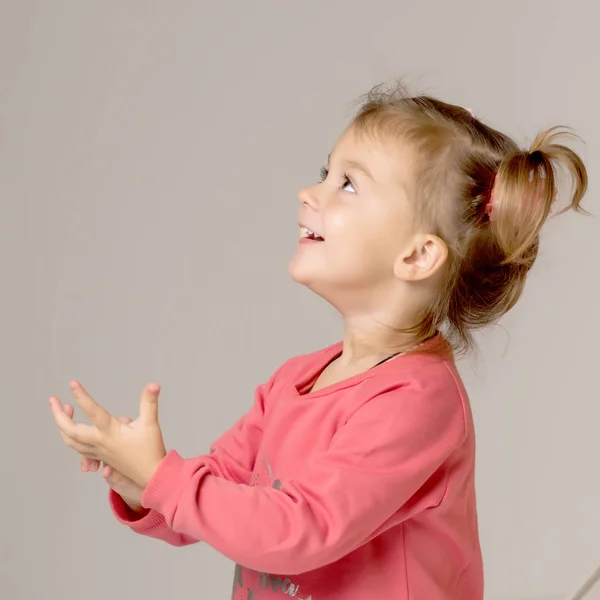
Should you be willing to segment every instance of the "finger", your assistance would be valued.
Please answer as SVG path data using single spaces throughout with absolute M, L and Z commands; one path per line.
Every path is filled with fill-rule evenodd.
M 98 456 L 96 447 L 91 445 L 81 443 L 76 441 L 71 438 L 67 438 L 66 445 L 86 459 L 97 459 L 97 455 Z
M 111 467 L 109 465 L 105 465 L 102 471 L 102 477 L 112 486 L 120 484 L 129 483 L 129 481 L 127 478 L 116 471 Z
M 63 407 L 60 401 L 57 397 L 50 397 L 49 400 L 50 408 L 53 416 L 65 443 L 68 443 L 68 437 L 65 432 L 67 429 L 71 430 L 75 425 L 72 420 L 72 417 L 74 413 L 69 410 L 70 405 L 66 405 Z
M 59 399 L 55 397 L 50 397 L 49 402 L 52 414 L 57 425 L 62 434 L 71 440 L 83 444 L 92 444 L 98 440 L 98 430 L 94 427 L 79 423 L 75 423 L 69 415 L 65 413 Z
M 122 416 L 118 418 L 119 422 L 125 424 L 129 424 L 133 421 L 132 420 L 131 418 L 124 416 Z
M 158 400 L 161 388 L 159 384 L 155 383 L 148 384 L 141 395 L 140 404 L 140 421 L 145 424 L 158 424 Z
M 70 405 L 66 404 L 60 408 L 66 416 L 72 419 L 74 412 L 74 408 Z M 70 438 L 64 433 L 60 431 L 62 439 L 67 446 L 73 449 L 77 449 L 75 447 L 74 440 Z M 87 468 L 84 469 L 84 462 L 87 464 L 88 459 L 84 457 L 82 459 L 82 471 L 87 470 Z M 60 405 L 60 401 L 56 398 L 52 398 L 51 402 L 58 406 Z M 81 448 L 88 452 L 91 450 L 91 447 L 87 446 L 81 446 Z
M 99 461 L 83 457 L 81 459 L 81 464 L 80 468 L 82 472 L 93 472 L 98 470 L 99 466 Z M 63 407 L 63 412 L 72 419 L 74 415 L 74 407 L 66 403 Z M 69 439 L 61 432 L 62 437 L 67 445 L 70 445 Z
M 65 404 L 67 405 L 62 406 L 58 398 L 52 397 L 50 400 L 51 410 L 58 409 L 62 410 L 68 417 L 72 419 L 74 413 L 74 409 L 71 405 Z M 66 445 L 70 445 L 70 440 L 63 431 L 59 429 L 60 434 L 63 440 Z
M 97 403 L 87 392 L 79 382 L 75 381 L 70 381 L 70 387 L 77 402 L 91 422 L 100 430 L 105 430 L 112 424 L 114 417 L 106 410 Z
M 81 464 L 81 472 L 97 472 L 100 466 L 100 461 L 93 459 L 82 457 Z
M 101 473 L 104 479 L 111 485 L 128 484 L 130 485 L 134 483 L 123 475 L 116 471 L 111 467 L 109 465 L 105 465 Z

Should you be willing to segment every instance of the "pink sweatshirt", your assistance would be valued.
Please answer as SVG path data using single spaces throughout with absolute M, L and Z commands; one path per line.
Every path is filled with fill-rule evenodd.
M 287 361 L 256 393 L 253 408 L 212 446 L 209 454 L 187 460 L 171 449 L 143 494 L 144 515 L 134 515 L 115 492 L 110 493 L 110 503 L 117 518 L 136 532 L 178 546 L 204 541 L 236 563 L 231 600 L 274 600 L 289 597 L 304 600 L 483 600 L 483 571 L 478 532 L 474 478 L 475 447 L 472 417 L 469 402 L 449 350 L 446 354 L 413 354 L 400 357 L 346 380 L 314 392 L 305 393 L 322 369 L 342 351 L 342 343 Z

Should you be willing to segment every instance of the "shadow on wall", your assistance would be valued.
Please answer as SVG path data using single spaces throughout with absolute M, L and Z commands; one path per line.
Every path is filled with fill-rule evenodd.
M 485 598 L 485 600 L 565 600 L 565 595 L 551 595 L 553 596 L 519 597 L 512 596 L 510 597 L 495 597 Z M 598 594 L 594 596 L 590 596 L 589 600 L 600 600 L 600 596 Z
M 486 597 L 485 600 L 571 600 L 573 596 L 568 596 L 563 594 L 559 595 L 528 597 L 515 596 L 507 597 Z M 600 586 L 598 586 L 588 590 L 582 598 L 585 600 L 600 600 Z

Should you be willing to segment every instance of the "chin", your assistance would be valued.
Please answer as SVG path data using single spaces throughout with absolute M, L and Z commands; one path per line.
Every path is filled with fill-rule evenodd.
M 309 264 L 308 262 L 292 259 L 288 266 L 288 273 L 293 281 L 306 287 L 316 293 L 320 293 L 316 290 L 319 286 L 320 277 L 313 265 Z
M 334 290 L 332 290 L 332 282 L 327 283 L 323 278 L 318 276 L 314 271 L 291 262 L 288 269 L 289 274 L 293 281 L 303 286 L 332 305 L 332 298 L 336 295 Z
M 288 273 L 294 282 L 307 286 L 309 287 L 310 281 L 314 279 L 314 273 L 311 277 L 311 271 L 294 259 L 292 259 L 288 266 Z

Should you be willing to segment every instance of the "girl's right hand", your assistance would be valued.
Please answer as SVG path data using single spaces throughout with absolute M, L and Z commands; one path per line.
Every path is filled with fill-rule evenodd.
M 135 512 L 143 512 L 146 510 L 142 506 L 141 501 L 143 489 L 132 481 L 119 473 L 108 465 L 102 464 L 101 475 L 107 482 L 110 488 L 119 495 L 131 510 Z M 81 472 L 95 472 L 99 470 L 101 466 L 100 461 L 83 457 L 81 458 Z M 74 413 L 73 406 L 66 404 L 63 409 L 66 414 L 72 418 Z M 119 419 L 122 423 L 129 424 L 132 420 L 127 417 L 120 417 Z

